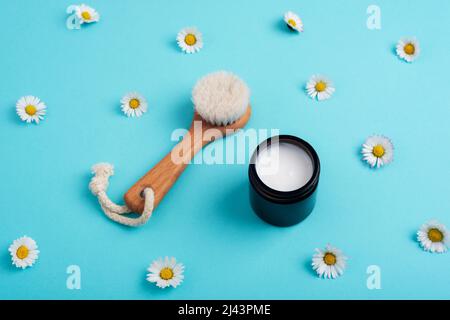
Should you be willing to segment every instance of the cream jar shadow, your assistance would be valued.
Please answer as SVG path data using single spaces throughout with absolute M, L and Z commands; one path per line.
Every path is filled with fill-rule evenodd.
M 317 153 L 309 143 L 297 137 L 290 135 L 278 135 L 270 138 L 259 144 L 252 156 L 249 167 L 250 193 L 250 202 L 253 209 L 260 218 L 270 224 L 283 227 L 295 225 L 304 220 L 314 209 L 320 173 L 320 162 Z

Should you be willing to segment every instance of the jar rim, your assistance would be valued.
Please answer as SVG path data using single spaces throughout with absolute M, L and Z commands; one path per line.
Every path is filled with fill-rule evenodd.
M 279 203 L 286 203 L 284 204 L 299 202 L 309 197 L 316 189 L 318 184 L 320 173 L 320 161 L 317 153 L 313 147 L 306 141 L 298 137 L 291 135 L 277 135 L 279 136 L 274 136 L 267 139 L 258 145 L 251 158 L 248 173 L 250 182 L 254 190 L 263 197 L 272 202 Z M 257 156 L 262 148 L 267 148 L 274 142 L 279 144 L 282 143 L 289 143 L 301 148 L 310 156 L 313 166 L 313 172 L 311 177 L 306 184 L 299 188 L 291 191 L 282 191 L 274 189 L 266 185 L 257 174 L 255 164 Z

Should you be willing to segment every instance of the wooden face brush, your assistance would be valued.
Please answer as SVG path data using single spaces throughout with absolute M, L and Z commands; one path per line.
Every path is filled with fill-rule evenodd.
M 212 141 L 233 133 L 245 126 L 251 116 L 251 109 L 249 104 L 250 92 L 246 84 L 239 78 L 231 73 L 222 71 L 207 75 L 198 81 L 193 90 L 192 97 L 195 112 L 191 126 L 188 132 L 180 142 L 157 164 L 133 185 L 124 196 L 125 204 L 134 212 L 142 213 L 144 206 L 143 191 L 147 188 L 152 188 L 154 195 L 153 210 L 157 206 L 181 174 L 197 152 Z

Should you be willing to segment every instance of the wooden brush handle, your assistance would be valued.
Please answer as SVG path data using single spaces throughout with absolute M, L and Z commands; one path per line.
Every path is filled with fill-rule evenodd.
M 179 143 L 157 164 L 133 185 L 123 197 L 128 207 L 134 212 L 141 213 L 144 207 L 144 200 L 142 196 L 143 190 L 148 187 L 152 188 L 154 192 L 154 207 L 155 209 L 162 199 L 179 177 L 196 153 L 202 149 L 209 141 L 203 141 L 203 134 L 198 133 L 194 134 L 194 126 L 192 125 L 189 131 Z M 179 156 L 173 161 L 172 154 Z
M 180 142 L 164 158 L 133 185 L 124 196 L 125 203 L 133 212 L 142 213 L 144 206 L 144 200 L 142 196 L 143 190 L 148 187 L 152 187 L 154 194 L 154 204 L 153 209 L 155 209 L 165 195 L 170 189 L 192 159 L 204 146 L 213 141 L 224 136 L 235 133 L 238 129 L 243 128 L 250 118 L 251 112 L 251 107 L 249 106 L 244 115 L 232 124 L 225 126 L 215 126 L 210 124 L 205 121 L 195 112 L 191 127 L 188 132 Z M 176 162 L 173 161 L 172 154 L 183 156 L 177 157 Z M 200 130 L 196 124 L 200 126 Z

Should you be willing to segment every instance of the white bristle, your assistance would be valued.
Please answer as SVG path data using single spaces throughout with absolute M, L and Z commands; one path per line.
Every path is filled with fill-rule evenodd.
M 245 82 L 235 75 L 229 72 L 223 71 L 219 71 L 205 76 L 198 81 L 193 90 L 192 97 L 195 109 L 202 118 L 208 122 L 215 125 L 227 125 L 232 123 L 244 115 L 249 104 L 250 95 L 250 91 Z

